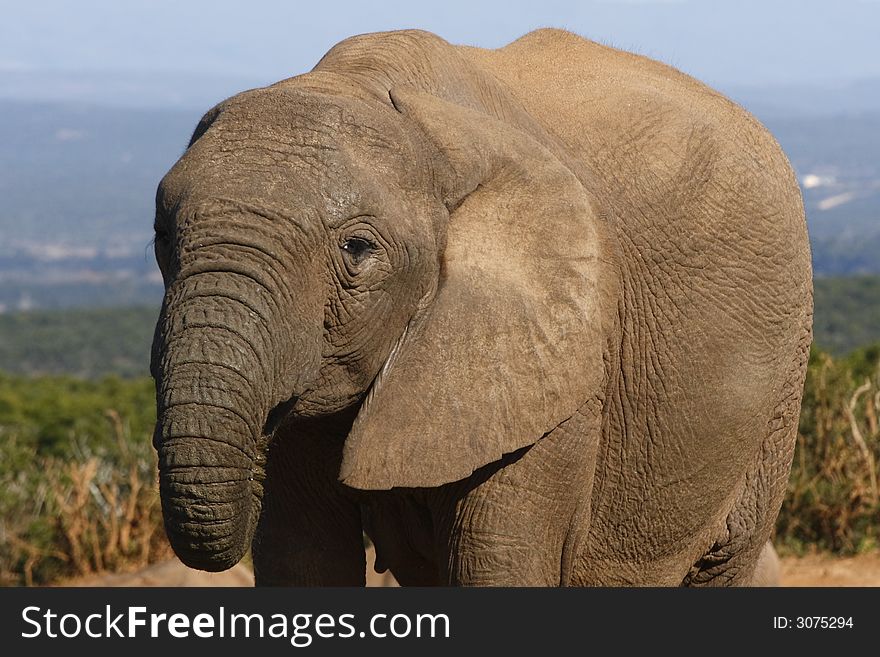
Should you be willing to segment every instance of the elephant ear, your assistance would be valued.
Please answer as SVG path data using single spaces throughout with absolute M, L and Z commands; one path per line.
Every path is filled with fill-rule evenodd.
M 461 479 L 503 455 L 532 444 L 575 413 L 589 398 L 605 390 L 604 354 L 610 311 L 617 311 L 607 288 L 607 249 L 604 229 L 582 184 L 560 160 L 528 133 L 487 115 L 419 92 L 392 90 L 394 106 L 418 125 L 437 150 L 441 192 L 450 211 L 437 296 L 414 317 L 371 388 L 347 439 L 339 478 L 348 486 L 369 491 L 397 487 L 433 487 Z

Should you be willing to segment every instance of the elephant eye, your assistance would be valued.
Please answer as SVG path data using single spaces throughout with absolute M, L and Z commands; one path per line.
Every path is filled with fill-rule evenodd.
M 346 240 L 340 247 L 346 255 L 347 259 L 355 266 L 361 264 L 370 254 L 373 250 L 373 244 L 364 238 L 357 237 L 353 237 Z

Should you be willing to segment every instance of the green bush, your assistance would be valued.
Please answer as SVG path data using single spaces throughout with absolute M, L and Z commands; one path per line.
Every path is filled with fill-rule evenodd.
M 93 382 L 63 377 L 27 378 L 0 374 L 0 585 L 44 584 L 97 572 L 133 569 L 170 554 L 162 528 L 156 483 L 156 466 L 151 440 L 155 411 L 153 385 L 149 379 L 126 381 L 112 377 Z
M 814 301 L 815 309 L 813 330 L 815 344 L 838 358 L 856 349 L 880 341 L 880 276 L 851 276 L 845 277 L 815 278 L 814 283 Z
M 877 465 L 880 461 L 880 431 L 877 424 L 880 413 L 880 345 L 855 351 L 845 358 L 835 359 L 826 353 L 814 349 L 811 354 L 800 419 L 798 440 L 786 497 L 777 523 L 776 540 L 781 549 L 799 552 L 815 548 L 845 555 L 877 548 L 880 529 L 880 507 Z

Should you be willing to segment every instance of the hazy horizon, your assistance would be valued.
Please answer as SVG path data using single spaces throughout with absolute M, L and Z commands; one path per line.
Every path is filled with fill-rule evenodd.
M 427 28 L 452 42 L 496 48 L 539 26 L 562 27 L 607 44 L 660 59 L 712 85 L 723 87 L 844 83 L 866 78 L 880 78 L 880 0 L 778 0 L 773 2 L 704 0 L 587 0 L 580 2 L 548 0 L 539 6 L 526 0 L 482 2 L 449 0 L 440 7 L 393 0 L 372 3 L 351 1 L 311 5 L 306 9 L 282 0 L 255 0 L 246 6 L 233 0 L 129 0 L 123 3 L 107 0 L 86 0 L 75 3 L 53 0 L 25 4 L 18 1 L 0 0 L 5 20 L 0 27 L 0 72 L 25 74 L 30 71 L 186 73 L 216 78 L 279 79 L 309 70 L 332 45 L 352 34 L 402 28 Z

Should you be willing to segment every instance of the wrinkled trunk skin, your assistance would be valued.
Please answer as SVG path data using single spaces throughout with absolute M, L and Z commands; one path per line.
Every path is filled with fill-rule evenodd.
M 263 309 L 247 306 L 229 294 L 211 293 L 225 285 L 221 275 L 201 274 L 184 283 L 167 302 L 157 329 L 153 352 L 159 414 L 153 443 L 158 452 L 162 508 L 167 535 L 176 554 L 187 566 L 216 572 L 235 566 L 249 548 L 260 512 L 265 448 L 264 426 L 268 412 L 276 402 L 271 392 L 277 377 L 278 360 L 273 356 L 273 337 L 261 319 Z
M 254 439 L 244 427 L 236 426 L 223 416 L 193 422 L 191 413 L 183 406 L 175 406 L 166 412 L 162 424 L 164 434 L 173 438 L 162 440 L 159 447 L 160 489 L 166 532 L 176 554 L 187 566 L 210 571 L 225 570 L 235 565 L 244 555 L 250 544 L 259 510 L 261 493 L 259 461 L 256 457 L 232 445 L 202 436 L 187 435 L 199 431 L 183 427 L 211 426 L 204 433 L 224 434 L 231 442 L 237 442 L 243 445 L 254 444 Z M 208 439 L 217 444 L 210 446 L 203 445 Z

